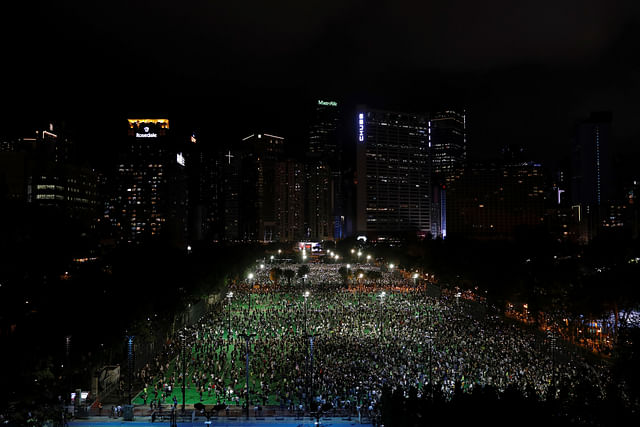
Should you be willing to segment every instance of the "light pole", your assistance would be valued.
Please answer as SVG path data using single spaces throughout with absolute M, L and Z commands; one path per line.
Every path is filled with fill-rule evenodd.
M 383 336 L 383 323 L 382 314 L 383 302 L 386 295 L 386 292 L 384 291 L 383 290 L 379 296 L 380 298 L 380 312 L 379 316 L 380 326 L 380 332 L 382 338 Z
M 182 372 L 182 413 L 185 414 L 185 404 L 186 396 L 185 398 L 186 388 L 186 340 L 185 333 L 183 330 L 181 333 L 181 338 Z
M 249 315 L 251 314 L 251 310 L 252 294 L 252 286 L 250 282 L 249 283 L 250 288 L 249 291 Z M 251 281 L 254 277 L 253 273 L 249 273 L 248 276 L 248 281 Z
M 367 264 L 368 263 L 370 263 L 371 255 L 366 255 Z
M 313 344 L 314 338 L 319 334 L 308 334 L 304 336 L 309 339 L 309 361 L 307 364 L 308 367 L 310 365 L 309 371 L 307 374 L 308 390 L 307 389 L 308 395 L 308 400 L 307 404 L 310 412 L 311 412 L 313 399 L 312 400 L 313 390 Z
M 72 388 L 71 383 L 72 385 L 71 374 L 70 354 L 71 346 L 71 335 L 67 335 L 65 338 L 65 365 L 66 367 L 64 371 L 66 373 L 67 389 L 67 396 L 64 397 L 66 402 L 66 397 L 70 396 Z
M 249 420 L 249 363 L 250 343 L 250 339 L 257 335 L 254 333 L 248 334 L 244 333 L 239 336 L 245 339 L 246 345 L 246 403 L 245 401 L 246 407 L 246 419 Z
M 233 297 L 233 292 L 231 291 L 229 292 L 228 292 L 226 296 L 228 300 L 228 340 L 232 339 L 231 338 L 231 301 Z
M 416 282 L 419 276 L 418 273 L 414 273 L 413 275 L 414 287 L 416 284 Z
M 303 295 L 304 299 L 304 329 L 305 337 L 307 334 L 307 300 L 310 295 L 310 293 L 307 289 L 307 291 L 305 291 Z
M 548 334 L 550 342 L 550 346 L 552 363 L 552 379 L 553 391 L 554 395 L 552 396 L 555 400 L 556 389 L 556 385 L 555 362 L 555 358 L 556 342 L 557 338 L 553 330 L 549 330 Z
M 134 345 L 133 343 L 134 337 L 134 335 L 127 336 L 127 347 L 128 373 L 127 372 L 128 379 L 128 395 L 129 405 L 133 404 L 132 403 L 132 381 L 134 365 Z

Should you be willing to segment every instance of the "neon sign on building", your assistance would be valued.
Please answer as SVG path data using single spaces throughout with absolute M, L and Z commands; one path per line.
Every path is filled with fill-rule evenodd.
M 363 142 L 364 140 L 364 115 L 363 113 L 359 113 L 359 132 L 358 137 L 360 142 Z

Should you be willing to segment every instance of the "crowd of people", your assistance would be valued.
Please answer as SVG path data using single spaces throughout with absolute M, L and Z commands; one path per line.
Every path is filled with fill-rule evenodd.
M 461 388 L 463 392 L 471 392 L 477 387 L 490 386 L 500 390 L 515 386 L 523 391 L 544 398 L 562 385 L 569 393 L 585 381 L 604 393 L 609 375 L 604 366 L 588 363 L 578 354 L 564 355 L 556 340 L 522 328 L 490 310 L 474 310 L 471 302 L 449 292 L 435 297 L 427 291 L 427 284 L 406 274 L 369 265 L 352 265 L 350 275 L 338 273 L 345 264 L 310 264 L 306 276 L 275 279 L 268 266 L 258 266 L 250 279 L 244 278 L 230 285 L 228 294 L 214 312 L 204 317 L 195 325 L 181 330 L 140 374 L 146 386 L 135 402 L 157 405 L 181 395 L 183 363 L 182 341 L 185 345 L 184 382 L 188 390 L 195 391 L 201 402 L 246 405 L 246 378 L 247 342 L 249 346 L 249 407 L 276 405 L 293 411 L 341 408 L 354 412 L 376 410 L 384 386 L 418 390 L 420 394 L 436 391 L 446 396 Z M 295 272 L 300 265 L 291 265 Z

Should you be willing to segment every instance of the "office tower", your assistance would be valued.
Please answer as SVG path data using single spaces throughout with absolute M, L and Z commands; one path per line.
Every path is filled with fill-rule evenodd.
M 590 118 L 577 126 L 573 147 L 572 160 L 572 201 L 587 206 L 597 206 L 601 204 L 606 204 L 611 195 L 612 177 L 610 154 L 610 149 L 612 133 L 612 115 L 608 112 L 591 113 Z
M 239 151 L 233 151 L 229 149 L 223 156 L 223 160 L 218 162 L 220 173 L 219 211 L 220 224 L 217 228 L 220 240 L 233 241 L 241 239 L 241 204 L 242 200 L 241 196 L 242 186 L 242 158 Z
M 519 234 L 525 234 L 536 230 L 543 223 L 544 211 L 544 177 L 541 165 L 533 162 L 521 162 L 523 163 L 492 164 L 481 164 L 466 168 L 447 188 L 447 235 L 460 235 L 465 237 L 483 239 L 513 239 Z
M 71 139 L 65 135 L 64 129 L 50 123 L 43 129 L 39 129 L 31 136 L 2 143 L 0 155 L 0 180 L 3 184 L 6 199 L 58 210 L 71 219 L 79 221 L 84 228 L 90 228 L 97 214 L 97 174 L 90 168 L 73 162 L 70 155 L 73 144 Z
M 283 242 L 289 242 L 299 240 L 304 237 L 304 204 L 305 200 L 304 195 L 305 180 L 304 167 L 302 163 L 289 159 L 288 160 L 280 161 L 276 163 L 275 187 L 277 236 L 277 240 Z
M 356 114 L 357 174 L 357 198 L 356 225 L 358 234 L 363 234 L 370 238 L 381 240 L 393 237 L 411 235 L 426 236 L 430 231 L 430 182 L 428 146 L 428 119 L 426 115 L 375 110 L 364 107 L 359 107 Z
M 441 112 L 431 114 L 429 121 L 429 144 L 430 150 L 432 203 L 431 220 L 431 233 L 433 237 L 446 237 L 446 189 L 448 184 L 457 176 L 465 164 L 466 158 L 467 143 L 466 112 L 461 113 L 451 110 L 446 110 Z
M 342 120 L 340 107 L 337 101 L 317 100 L 313 108 L 312 118 L 309 129 L 309 139 L 307 157 L 309 166 L 312 174 L 328 172 L 330 176 L 329 187 L 329 211 L 318 210 L 319 207 L 325 208 L 326 203 L 317 199 L 324 197 L 317 193 L 318 188 L 323 188 L 323 186 L 308 189 L 313 192 L 315 200 L 319 202 L 314 205 L 315 211 L 311 213 L 315 225 L 309 226 L 314 232 L 306 234 L 320 235 L 325 236 L 321 239 L 340 239 L 345 237 L 344 223 L 345 211 L 345 199 L 343 153 L 341 141 Z M 322 226 L 327 220 L 332 223 L 330 233 L 326 234 L 322 231 L 318 232 Z M 330 219 L 318 216 L 330 215 Z
M 429 141 L 432 176 L 437 178 L 437 181 L 446 183 L 454 176 L 457 170 L 463 167 L 466 160 L 467 143 L 466 116 L 465 112 L 460 113 L 450 110 L 445 111 L 432 114 L 429 119 Z
M 333 182 L 329 166 L 320 162 L 317 163 L 313 162 L 307 165 L 306 170 L 305 197 L 306 195 L 305 210 L 305 221 L 306 227 L 304 235 L 305 239 L 319 241 L 334 239 L 333 215 L 332 202 L 334 198 L 332 188 Z
M 121 239 L 130 242 L 139 241 L 148 237 L 156 237 L 160 235 L 168 219 L 170 203 L 168 195 L 169 191 L 168 177 L 170 164 L 176 162 L 176 155 L 171 156 L 169 137 L 169 120 L 164 118 L 137 118 L 128 120 L 128 134 L 126 150 L 122 155 L 117 174 L 117 194 L 114 203 L 118 220 L 117 224 L 121 232 Z
M 341 148 L 339 138 L 340 110 L 336 101 L 330 101 L 318 100 L 315 106 L 312 120 L 309 131 L 309 139 L 308 154 L 310 159 L 317 160 L 321 160 L 326 163 L 335 171 L 340 169 Z
M 574 206 L 581 211 L 581 242 L 587 242 L 596 235 L 600 227 L 601 219 L 607 215 L 601 208 L 607 206 L 612 197 L 612 173 L 610 155 L 612 132 L 612 116 L 610 112 L 593 112 L 588 119 L 577 125 L 573 142 L 571 181 L 571 196 Z
M 242 139 L 238 154 L 240 158 L 240 171 L 239 230 L 239 239 L 247 241 L 261 241 L 266 242 L 278 240 L 278 235 L 275 184 L 277 162 L 282 158 L 284 151 L 284 138 L 266 133 L 255 133 Z

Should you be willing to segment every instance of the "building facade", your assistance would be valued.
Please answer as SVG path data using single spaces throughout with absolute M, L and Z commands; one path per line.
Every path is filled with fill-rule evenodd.
M 369 238 L 382 240 L 398 236 L 415 235 L 423 237 L 427 236 L 431 229 L 430 180 L 430 169 L 428 139 L 428 119 L 426 115 L 375 110 L 365 107 L 358 107 L 356 115 L 357 131 L 356 135 L 357 153 L 357 189 L 356 226 L 358 235 L 365 235 Z

